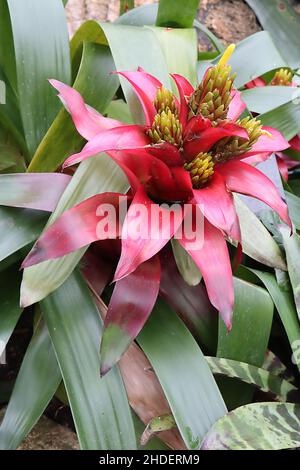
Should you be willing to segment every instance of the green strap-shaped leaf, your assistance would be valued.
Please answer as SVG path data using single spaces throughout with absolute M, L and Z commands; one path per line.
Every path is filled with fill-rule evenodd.
M 293 222 L 298 230 L 300 230 L 300 198 L 297 196 L 293 194 L 286 191 L 285 195 L 289 210 L 289 212 Z
M 0 207 L 0 231 L 1 235 L 0 250 L 0 261 L 1 261 L 25 246 L 37 239 L 46 223 L 48 217 L 47 213 L 34 210 L 14 208 L 4 207 Z
M 43 315 L 47 324 L 62 374 L 73 416 L 80 444 L 82 449 L 117 450 L 136 449 L 135 434 L 125 390 L 120 374 L 117 368 L 112 369 L 104 378 L 100 378 L 99 367 L 99 348 L 102 326 L 98 311 L 92 299 L 89 291 L 79 273 L 74 273 L 63 286 L 44 300 L 41 305 Z
M 273 303 L 267 291 L 253 284 L 235 278 L 234 282 L 235 292 L 235 303 L 233 315 L 233 326 L 229 335 L 222 320 L 219 320 L 219 333 L 217 355 L 219 357 L 240 361 L 260 367 L 263 362 L 269 339 L 273 317 Z M 225 379 L 218 383 L 222 383 L 221 390 L 229 409 L 251 401 L 252 392 L 252 388 L 240 383 L 238 387 L 236 383 L 229 379 Z M 236 393 L 237 388 L 239 392 Z
M 16 449 L 27 435 L 38 420 L 49 402 L 53 396 L 61 380 L 61 375 L 46 325 L 40 321 L 24 357 L 3 421 L 0 428 L 0 449 Z
M 233 326 L 229 335 L 225 326 L 221 320 L 219 326 L 218 357 L 222 357 L 242 361 L 257 366 L 261 366 L 263 362 L 269 339 L 273 316 L 273 302 L 268 292 L 264 289 L 248 282 L 236 278 L 234 279 L 235 295 L 235 303 L 233 317 Z
M 119 85 L 118 77 L 109 73 L 115 69 L 113 60 L 108 47 L 102 45 L 90 43 L 85 43 L 83 47 L 82 55 L 80 55 L 80 66 L 73 87 L 81 93 L 85 101 L 99 112 L 103 113 L 114 95 Z M 62 109 L 56 118 L 40 144 L 29 166 L 28 171 L 35 172 L 48 172 L 55 171 L 63 162 L 66 158 L 72 154 L 80 151 L 84 144 L 84 140 L 76 130 L 69 114 L 66 110 Z M 56 97 L 59 106 L 60 100 Z
M 121 121 L 128 124 L 134 124 L 132 118 L 129 107 L 126 102 L 121 99 L 117 99 L 119 100 L 114 100 L 110 102 L 110 103 L 106 109 L 105 113 L 106 113 L 108 117 Z
M 14 329 L 21 314 L 22 310 L 19 305 L 19 298 L 20 276 L 17 266 L 14 266 L 0 273 L 0 359 L 4 351 L 8 341 Z
M 296 232 L 291 235 L 290 230 L 287 226 L 281 226 L 279 229 L 283 239 L 283 242 L 286 254 L 287 262 L 289 277 L 291 282 L 296 308 L 298 316 L 300 322 L 300 267 L 299 263 L 300 255 L 300 237 Z
M 5 81 L 9 83 L 16 97 L 17 87 L 17 79 L 16 66 L 14 45 L 13 38 L 11 21 L 8 6 L 7 0 L 2 0 L 0 3 L 0 33 L 1 37 L 0 46 L 0 61 L 1 67 L 6 79 Z
M 185 281 L 189 286 L 195 286 L 199 284 L 202 278 L 202 274 L 191 257 L 187 252 L 187 251 L 183 249 L 178 240 L 174 238 L 171 240 L 172 248 L 177 267 L 181 275 Z
M 221 375 L 232 378 L 238 379 L 250 385 L 254 385 L 264 392 L 274 394 L 274 398 L 278 401 L 287 402 L 285 401 L 296 402 L 300 402 L 300 391 L 293 385 L 289 382 L 263 369 L 244 362 L 222 358 L 212 357 L 205 357 L 214 375 Z
M 0 65 L 0 125 L 8 132 L 10 137 L 14 142 L 22 151 L 26 157 L 28 153 L 24 137 L 24 134 L 16 96 L 14 91 Z M 2 11 L 4 3 L 3 1 L 0 5 L 0 16 Z M 0 23 L 0 28 L 5 26 L 2 24 L 3 18 L 1 18 Z M 6 52 L 7 56 L 8 54 L 7 50 Z M 1 52 L 1 46 L 0 49 Z
M 286 264 L 279 247 L 268 231 L 253 212 L 243 201 L 239 196 L 235 194 L 234 198 L 236 210 L 238 215 L 241 228 L 243 252 L 252 258 L 268 266 L 285 270 L 286 268 Z
M 199 4 L 199 0 L 185 0 L 183 3 L 182 0 L 160 0 L 159 5 L 156 23 L 157 26 L 165 27 L 186 28 L 191 28 L 193 24 L 194 19 L 196 15 Z
M 272 274 L 252 269 L 248 270 L 255 275 L 265 286 L 272 298 L 284 327 L 293 352 L 293 361 L 297 366 L 300 371 L 300 326 L 295 306 L 292 292 L 290 290 L 286 290 L 281 286 L 279 286 L 275 278 Z
M 280 131 L 288 141 L 300 131 L 300 98 L 296 98 L 291 102 L 287 103 L 273 110 L 260 115 L 259 119 L 260 119 L 263 125 L 273 127 Z
M 165 450 L 169 449 L 167 445 L 163 443 L 160 439 L 154 436 L 149 439 L 146 444 L 141 445 L 141 437 L 145 429 L 145 425 L 143 423 L 132 409 L 131 412 L 136 435 L 137 444 L 138 446 L 138 450 Z M 65 388 L 63 382 L 62 382 L 60 386 L 56 392 L 56 396 L 65 404 L 69 406 L 69 402 Z
M 215 421 L 226 413 L 226 408 L 217 386 L 201 351 L 190 333 L 181 321 L 163 301 L 159 300 L 156 305 L 147 323 L 138 337 L 138 342 L 150 361 L 156 374 L 162 386 L 170 406 L 177 425 L 188 449 L 197 449 L 205 434 Z
M 56 78 L 68 83 L 70 79 L 70 68 L 68 38 L 64 12 L 61 0 L 53 0 L 49 2 L 41 2 L 37 0 L 29 0 L 23 3 L 16 0 L 7 0 L 11 22 L 14 47 L 17 78 L 17 90 L 26 141 L 29 152 L 32 155 L 52 122 L 60 107 L 50 86 L 46 80 L 50 78 Z M 5 43 L 6 38 L 2 38 Z
M 300 16 L 291 5 L 290 0 L 282 0 L 278 1 L 272 0 L 246 0 L 249 5 L 254 11 L 264 29 L 270 32 L 275 43 L 292 68 L 295 68 L 300 66 L 299 50 L 300 46 L 299 31 L 300 27 Z
M 169 74 L 170 73 L 176 73 L 182 75 L 188 79 L 194 87 L 197 83 L 197 73 L 196 68 L 198 48 L 197 47 L 197 37 L 196 30 L 191 28 L 185 29 L 173 29 L 169 30 L 164 28 L 149 27 L 154 33 L 158 39 L 165 57 Z M 178 94 L 175 83 L 172 81 L 173 91 Z M 173 54 L 175 50 L 177 54 Z
M 74 36 L 71 43 L 71 51 L 72 61 L 75 66 L 78 62 L 83 41 L 86 41 L 109 46 L 114 60 L 115 66 L 117 70 L 135 70 L 140 66 L 150 73 L 157 77 L 166 87 L 170 87 L 170 82 L 166 66 L 166 62 L 158 40 L 153 31 L 149 28 L 139 28 L 132 26 L 120 24 L 98 23 L 95 21 L 88 21 L 82 25 Z M 133 90 L 131 85 L 125 79 L 121 78 L 121 84 L 127 101 L 136 120 L 140 123 L 142 118 L 141 108 Z
M 275 450 L 295 448 L 300 446 L 300 405 L 277 403 L 254 403 L 239 408 L 231 412 L 226 416 L 222 418 L 214 425 L 205 438 L 200 449 L 207 450 Z
M 258 87 L 250 89 L 243 91 L 242 96 L 243 101 L 246 103 L 248 109 L 252 112 L 260 114 L 268 112 L 276 108 L 292 101 L 293 99 L 295 103 L 298 99 L 300 102 L 300 91 L 298 88 L 283 86 L 267 86 L 263 87 Z
M 140 66 L 160 80 L 168 88 L 170 88 L 170 80 L 168 74 L 166 62 L 160 43 L 154 32 L 149 27 L 140 28 L 124 25 L 119 25 L 103 23 L 101 27 L 106 37 L 114 59 L 117 70 L 135 70 Z M 141 113 L 141 108 L 131 85 L 123 77 L 120 80 L 126 100 L 129 105 L 135 121 L 139 124 L 143 122 L 143 113 Z

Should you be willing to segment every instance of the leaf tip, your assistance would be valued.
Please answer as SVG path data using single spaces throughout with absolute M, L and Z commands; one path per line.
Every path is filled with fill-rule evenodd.
M 100 378 L 102 378 L 111 370 L 112 366 L 108 364 L 104 363 L 101 363 L 100 366 Z
M 32 303 L 29 299 L 28 297 L 21 293 L 20 300 L 20 308 L 24 309 L 24 308 L 28 307 L 33 304 Z

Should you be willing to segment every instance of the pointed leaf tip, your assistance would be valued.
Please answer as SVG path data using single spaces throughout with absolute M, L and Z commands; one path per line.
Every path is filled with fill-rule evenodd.
M 111 369 L 112 368 L 107 366 L 106 368 L 104 365 L 100 364 L 100 377 L 101 379 L 104 378 L 104 377 Z

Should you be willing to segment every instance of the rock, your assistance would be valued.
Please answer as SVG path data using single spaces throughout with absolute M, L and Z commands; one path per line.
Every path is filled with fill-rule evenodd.
M 79 450 L 78 440 L 76 434 L 69 429 L 56 423 L 44 416 L 42 416 L 31 432 L 17 450 Z M 4 409 L 3 408 L 0 412 L 0 422 L 4 414 Z
M 224 44 L 237 43 L 243 39 L 261 30 L 254 13 L 244 1 L 240 0 L 202 0 L 200 6 L 198 17 L 201 23 L 205 24 L 218 38 L 222 40 Z M 207 41 L 200 41 L 200 50 L 207 50 L 209 47 Z

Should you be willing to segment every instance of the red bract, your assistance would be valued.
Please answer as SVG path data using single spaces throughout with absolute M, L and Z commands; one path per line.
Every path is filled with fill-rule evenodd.
M 258 170 L 241 160 L 256 155 L 282 151 L 289 146 L 280 133 L 274 129 L 261 127 L 255 119 L 238 119 L 245 108 L 238 91 L 232 88 L 233 77 L 229 77 L 230 69 L 226 64 L 229 54 L 228 50 L 218 65 L 208 70 L 196 91 L 185 78 L 176 74 L 172 76 L 178 88 L 180 101 L 154 77 L 142 70 L 119 73 L 132 84 L 141 103 L 145 116 L 145 125 L 128 125 L 102 116 L 85 104 L 79 94 L 68 86 L 56 81 L 51 81 L 72 117 L 78 132 L 89 141 L 80 153 L 73 155 L 66 160 L 64 167 L 76 164 L 101 152 L 106 152 L 122 169 L 130 182 L 133 198 L 122 228 L 122 249 L 114 280 L 118 282 L 127 276 L 126 289 L 136 283 L 140 272 L 147 284 L 154 278 L 156 285 L 159 279 L 159 262 L 154 257 L 174 235 L 190 255 L 201 270 L 211 303 L 216 307 L 230 331 L 234 299 L 231 265 L 225 238 L 229 238 L 241 243 L 240 227 L 233 200 L 232 191 L 253 196 L 265 202 L 278 213 L 282 220 L 291 226 L 287 207 L 273 183 Z M 68 211 L 47 230 L 24 262 L 25 267 L 50 258 L 55 258 L 87 244 L 94 240 L 98 220 L 95 214 L 84 215 L 84 202 Z M 122 320 L 114 307 L 119 304 L 119 293 L 124 291 L 117 283 L 116 292 L 109 310 L 110 334 L 114 329 L 111 324 L 118 325 L 116 339 L 122 329 L 126 333 L 123 351 L 118 350 L 118 358 L 129 343 L 128 336 L 133 339 L 143 325 L 155 301 L 158 292 L 157 288 L 136 293 L 139 307 L 134 309 L 134 319 L 139 313 L 141 320 L 128 330 L 124 330 L 126 312 L 122 309 Z M 179 203 L 169 225 L 162 225 L 154 238 L 147 232 L 151 226 L 154 211 L 162 219 L 169 210 L 160 203 Z M 190 232 L 193 228 L 199 215 L 204 219 L 203 229 L 204 235 L 201 246 L 191 246 Z M 90 227 L 73 235 L 74 230 L 70 229 L 67 238 L 64 234 L 70 221 L 71 210 L 76 214 L 76 224 L 80 226 L 79 218 Z M 135 231 L 135 212 L 140 205 L 145 209 L 138 237 L 132 235 Z M 107 351 L 107 340 L 104 332 L 105 372 L 113 363 Z M 182 209 L 188 205 L 192 224 L 187 225 L 187 213 Z M 129 320 L 133 308 L 127 308 Z M 148 265 L 144 263 L 152 259 L 156 261 Z M 55 249 L 54 232 L 58 241 Z M 64 240 L 63 247 L 59 242 L 60 238 Z M 75 240 L 65 243 L 69 237 Z M 139 302 L 146 296 L 147 302 Z

